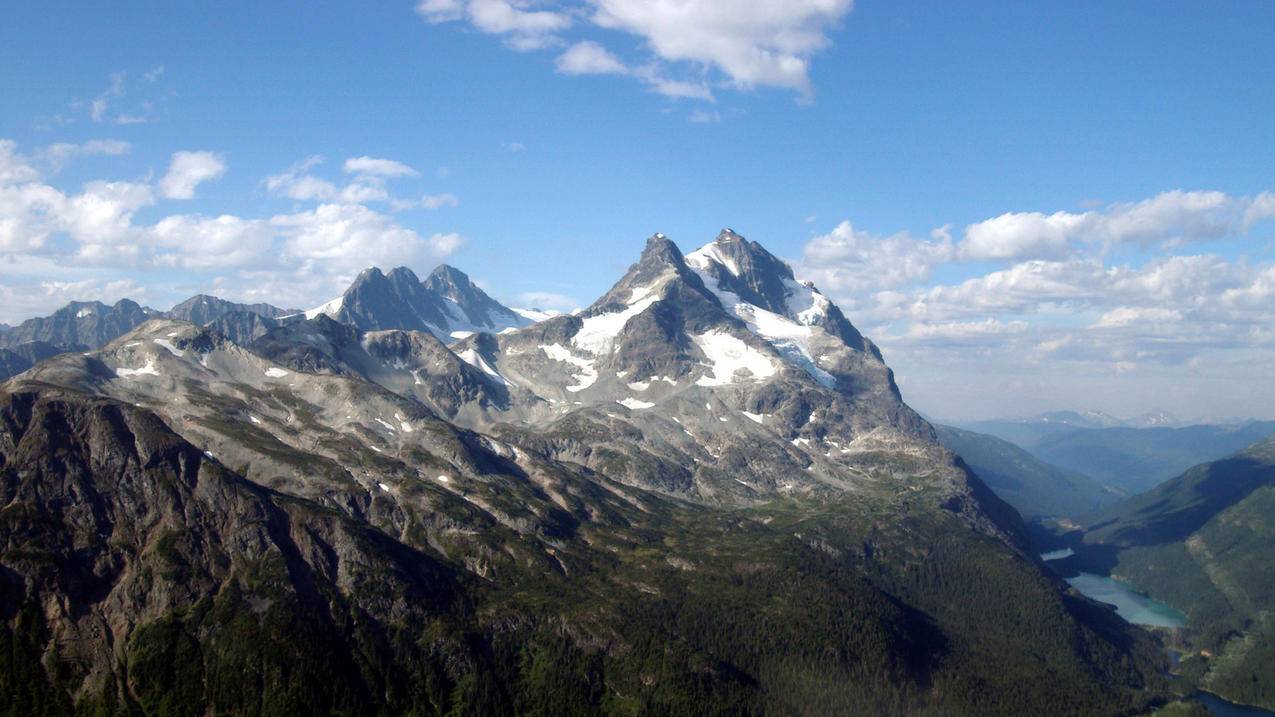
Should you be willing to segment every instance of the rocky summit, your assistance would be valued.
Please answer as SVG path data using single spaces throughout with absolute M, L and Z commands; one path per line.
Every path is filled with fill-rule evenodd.
M 421 280 L 408 268 L 368 269 L 337 299 L 303 313 L 196 298 L 184 315 L 153 315 L 86 349 L 48 357 L 6 382 L 0 392 L 0 587 L 4 616 L 0 690 L 20 712 L 140 714 L 834 714 L 1129 714 L 1164 699 L 1163 658 L 1150 637 L 1071 590 L 1029 551 L 1020 515 L 990 491 L 906 403 L 880 351 L 829 298 L 757 243 L 728 230 L 689 254 L 658 233 L 614 286 L 583 311 L 536 320 L 496 302 L 458 270 L 443 265 Z

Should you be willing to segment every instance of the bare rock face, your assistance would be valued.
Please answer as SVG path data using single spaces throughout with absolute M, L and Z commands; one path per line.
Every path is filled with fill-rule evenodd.
M 530 325 L 530 321 L 490 298 L 461 271 L 442 264 L 423 282 L 407 267 L 398 267 L 385 274 L 375 267 L 361 273 L 342 296 L 325 305 L 304 313 L 304 318 L 311 319 L 323 315 L 363 330 L 384 330 L 399 329 L 431 333 L 448 343 L 482 331 L 494 332 Z
M 283 309 L 264 303 L 246 304 L 231 302 L 214 296 L 199 294 L 178 304 L 166 313 L 166 317 L 202 325 L 206 325 L 232 314 L 251 314 L 269 320 L 278 319 L 288 315 L 298 313 L 294 310 Z
M 456 268 L 443 264 L 436 268 L 423 283 L 426 288 L 442 297 L 448 303 L 447 312 L 451 320 L 446 328 L 449 334 L 454 331 L 485 331 L 496 333 L 509 328 L 516 328 L 528 325 L 530 321 L 491 298 L 465 274 Z
M 158 314 L 153 310 L 142 307 L 129 299 L 121 299 L 112 307 L 96 301 L 86 302 L 72 302 L 48 317 L 30 319 L 17 326 L 0 334 L 0 346 L 12 346 L 37 341 L 62 347 L 67 351 L 79 346 L 97 348 Z
M 238 711 L 271 699 L 256 690 L 286 689 L 295 670 L 322 669 L 336 680 L 301 700 L 320 712 L 352 706 L 365 688 L 358 678 L 361 663 L 395 658 L 370 632 L 349 634 L 350 642 L 334 640 L 333 628 L 353 620 L 384 629 L 396 623 L 446 621 L 459 610 L 459 581 L 454 570 L 426 552 L 409 550 L 349 519 L 247 482 L 173 433 L 151 412 L 101 399 L 18 392 L 0 398 L 0 498 L 8 508 L 0 533 L 5 551 L 4 603 L 11 609 L 34 609 L 47 627 L 49 647 L 44 657 L 79 666 L 77 697 L 86 698 L 118 687 L 144 703 L 152 692 L 185 688 L 162 680 L 182 674 L 223 683 L 215 698 L 222 710 Z M 234 685 L 241 677 L 219 672 L 252 669 L 254 683 Z M 177 658 L 187 663 L 163 666 L 162 660 Z

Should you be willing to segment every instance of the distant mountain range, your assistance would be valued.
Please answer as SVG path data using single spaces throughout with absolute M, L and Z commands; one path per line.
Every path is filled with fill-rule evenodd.
M 756 242 L 726 230 L 689 254 L 658 233 L 611 289 L 582 311 L 537 321 L 500 306 L 455 269 L 441 268 L 421 282 L 409 269 L 365 270 L 339 298 L 305 312 L 228 305 L 210 298 L 185 303 L 190 321 L 154 313 L 113 338 L 76 324 L 63 335 L 93 344 L 46 359 L 0 386 L 0 645 L 0 696 L 12 713 L 287 714 L 1138 714 L 1168 696 L 1165 656 L 1151 637 L 1073 591 L 1036 557 L 1020 515 L 937 439 L 935 429 L 907 405 L 882 354 L 825 295 Z
M 143 307 L 128 299 L 122 299 L 111 306 L 97 301 L 74 301 L 47 317 L 30 319 L 17 326 L 0 333 L 0 347 L 11 348 L 36 341 L 70 350 L 80 347 L 96 348 L 132 329 L 149 319 L 161 316 L 160 312 Z
M 1162 414 L 1124 422 L 1098 412 L 1081 413 L 1064 411 L 1023 419 L 973 422 L 961 424 L 962 428 L 995 436 L 1014 443 L 1039 459 L 1061 468 L 1089 476 L 1120 493 L 1131 495 L 1145 491 L 1197 464 L 1223 457 L 1275 432 L 1275 421 L 1249 421 L 1232 425 L 1155 426 L 1170 421 Z
M 310 311 L 282 309 L 265 303 L 241 304 L 202 294 L 183 301 L 165 313 L 123 299 L 111 307 L 99 302 L 72 302 L 49 317 L 34 318 L 0 332 L 0 380 L 29 369 L 38 359 L 29 359 L 37 354 L 43 358 L 63 352 L 98 348 L 152 318 L 170 318 L 213 327 L 233 340 L 246 343 L 283 324 L 324 315 L 363 329 L 402 329 L 428 331 L 450 343 L 480 331 L 494 332 L 527 326 L 548 313 L 512 310 L 491 298 L 458 269 L 441 264 L 422 283 L 411 270 L 401 266 L 385 274 L 374 268 L 364 271 L 340 297 Z
M 1072 517 L 1088 514 L 1122 499 L 1125 495 L 1080 472 L 1064 469 L 1044 462 L 1019 446 L 994 436 L 942 425 L 935 425 L 940 444 L 961 456 L 979 476 L 1000 496 L 1016 508 L 1025 518 Z
M 1149 413 L 1127 419 L 1122 419 L 1097 410 L 1083 411 L 1062 410 L 1043 413 L 1032 417 L 970 421 L 953 421 L 952 425 L 1002 438 L 1028 449 L 1046 436 L 1081 429 L 1097 429 L 1117 427 L 1143 428 L 1148 427 L 1168 427 L 1182 425 L 1177 418 L 1166 412 Z
M 446 342 L 459 340 L 481 331 L 497 333 L 530 325 L 533 321 L 493 300 L 462 272 L 444 264 L 433 271 L 423 282 L 407 267 L 398 267 L 385 274 L 376 268 L 365 269 L 341 296 L 304 313 L 306 320 L 321 315 L 366 330 L 398 329 L 430 332 Z
M 1106 484 L 1131 495 L 1147 491 L 1196 464 L 1221 458 L 1275 433 L 1275 421 L 1253 421 L 1239 426 L 1191 426 L 1179 428 L 1129 428 L 1087 429 L 1045 437 L 1032 447 L 1032 452 L 1043 460 L 1065 468 L 1082 472 Z

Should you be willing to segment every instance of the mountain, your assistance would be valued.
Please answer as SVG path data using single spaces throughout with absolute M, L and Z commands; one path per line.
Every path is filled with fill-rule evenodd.
M 211 329 L 237 343 L 245 345 L 275 329 L 281 325 L 280 321 L 252 311 L 235 311 L 221 315 L 205 324 Z
M 0 334 L 0 347 L 11 347 L 21 344 L 38 341 L 66 348 L 81 346 L 97 348 L 158 314 L 154 310 L 142 307 L 129 299 L 122 299 L 111 307 L 97 301 L 83 302 L 72 302 L 48 317 L 29 319 L 18 326 Z
M 7 348 L 0 349 L 0 380 L 6 379 L 30 368 L 40 361 L 58 354 L 63 353 L 66 349 L 38 341 L 34 341 Z M 78 350 L 86 347 L 72 347 L 72 350 Z
M 511 328 L 523 327 L 531 323 L 522 315 L 494 300 L 473 283 L 467 275 L 451 266 L 444 264 L 436 268 L 423 283 L 426 288 L 444 298 L 448 316 L 451 321 L 448 334 L 454 338 L 464 338 L 453 334 L 465 330 L 463 326 L 473 327 L 471 331 L 484 331 L 495 333 Z
M 661 234 L 650 238 L 638 260 L 611 290 L 580 313 L 501 332 L 476 333 L 446 346 L 407 270 L 365 272 L 332 312 L 281 322 L 245 345 L 210 326 L 153 319 L 97 350 L 55 356 L 0 387 L 0 694 L 24 713 L 72 702 L 79 711 L 399 714 L 1134 714 L 1167 694 L 1157 644 L 1108 610 L 1076 594 L 1033 555 L 1020 516 L 939 444 L 933 429 L 904 402 L 882 354 L 816 289 L 759 245 L 729 231 L 689 256 Z M 388 327 L 388 309 L 435 329 Z
M 147 320 L 161 315 L 203 325 L 236 313 L 246 313 L 272 319 L 295 312 L 279 309 L 268 304 L 238 304 L 207 295 L 196 295 L 163 314 L 124 299 L 111 306 L 96 302 L 72 302 L 48 317 L 30 319 L 19 326 L 0 334 L 0 367 L 0 380 L 15 375 L 44 359 L 65 351 L 79 351 L 100 346 L 131 330 Z M 249 340 L 265 332 L 265 325 L 247 316 L 223 322 L 220 331 Z
M 277 319 L 287 315 L 299 313 L 295 310 L 281 309 L 266 303 L 244 304 L 227 301 L 214 296 L 201 294 L 192 297 L 178 304 L 166 313 L 167 317 L 204 325 L 233 313 L 250 313 L 269 319 Z
M 1104 428 L 1124 425 L 1121 420 L 1100 411 L 1086 411 L 1082 412 L 1065 410 L 1049 412 L 1030 417 L 1021 418 L 958 422 L 954 424 L 960 428 L 994 436 L 1015 444 L 1030 451 L 1034 445 L 1046 437 L 1081 429 L 1094 428 Z
M 946 448 L 960 455 L 975 473 L 1000 497 L 1008 502 L 1027 519 L 1050 517 L 1074 517 L 1090 513 L 1119 500 L 1122 496 L 1086 475 L 1056 467 L 1040 460 L 1018 446 L 993 436 L 942 425 L 935 425 L 939 442 Z
M 478 332 L 497 332 L 529 325 L 531 321 L 490 298 L 461 271 L 442 264 L 423 282 L 407 267 L 398 267 L 385 274 L 379 268 L 370 268 L 360 274 L 342 296 L 303 314 L 307 320 L 323 315 L 364 330 L 398 329 L 429 332 L 445 341 L 461 339 Z
M 1078 430 L 1044 437 L 1028 449 L 1035 455 L 1052 464 L 1089 475 L 1101 482 L 1130 494 L 1143 492 L 1197 464 L 1221 458 L 1275 433 L 1275 421 L 1254 421 L 1238 426 L 1202 425 L 1177 428 L 1115 428 Z
M 1089 521 L 1077 557 L 1083 563 L 1123 576 L 1154 596 L 1186 612 L 1191 626 L 1184 639 L 1191 657 L 1182 663 L 1184 671 L 1199 676 L 1202 687 L 1237 701 L 1275 709 L 1275 683 L 1270 678 L 1275 672 L 1275 565 L 1270 558 L 1275 549 L 1275 440 L 1272 436 L 1224 459 L 1198 465 L 1149 491 L 1111 507 Z
M 1172 413 L 1161 411 L 1146 413 L 1124 420 L 1123 425 L 1128 427 L 1139 428 L 1166 427 L 1179 427 L 1185 424 Z

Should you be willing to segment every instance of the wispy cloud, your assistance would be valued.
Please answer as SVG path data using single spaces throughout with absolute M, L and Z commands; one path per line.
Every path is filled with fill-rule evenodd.
M 347 159 L 343 166 L 343 171 L 348 174 L 360 174 L 388 178 L 417 177 L 420 173 L 413 168 L 401 162 L 394 160 L 362 156 Z

